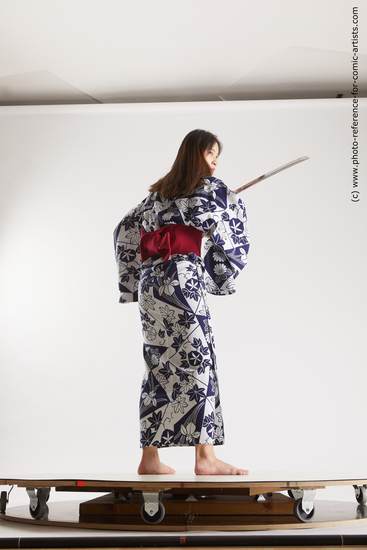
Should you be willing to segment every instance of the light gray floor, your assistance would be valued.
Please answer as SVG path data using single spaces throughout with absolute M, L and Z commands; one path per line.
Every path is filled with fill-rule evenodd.
M 0 538 L 19 538 L 42 537 L 105 537 L 109 536 L 114 537 L 127 536 L 131 537 L 138 536 L 149 536 L 150 538 L 156 536 L 178 536 L 183 535 L 187 537 L 194 536 L 207 536 L 211 535 L 229 537 L 236 535 L 251 536 L 256 535 L 263 536 L 286 535 L 298 536 L 313 535 L 367 535 L 367 525 L 363 524 L 355 526 L 343 527 L 338 527 L 323 529 L 318 528 L 312 529 L 292 530 L 260 531 L 212 532 L 208 531 L 202 532 L 193 532 L 189 533 L 185 531 L 181 532 L 129 532 L 119 531 L 75 529 L 65 528 L 57 528 L 38 526 L 32 526 L 21 524 L 17 524 L 0 520 Z

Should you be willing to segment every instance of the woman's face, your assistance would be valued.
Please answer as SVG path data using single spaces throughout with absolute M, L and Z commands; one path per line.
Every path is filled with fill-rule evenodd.
M 204 153 L 204 157 L 211 170 L 211 175 L 213 175 L 217 166 L 218 161 L 219 151 L 218 143 L 215 142 L 210 150 L 208 150 Z

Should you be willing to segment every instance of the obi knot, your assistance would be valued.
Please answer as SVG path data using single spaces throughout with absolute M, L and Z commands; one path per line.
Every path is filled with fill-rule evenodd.
M 146 232 L 141 228 L 140 248 L 141 258 L 143 262 L 152 256 L 159 254 L 164 261 L 167 261 L 172 254 L 186 254 L 193 252 L 200 257 L 201 249 L 202 231 L 191 226 L 171 224 L 160 228 L 151 232 Z
M 171 244 L 170 233 L 166 231 L 162 231 L 165 229 L 163 228 L 157 230 L 156 235 L 157 247 L 157 251 L 164 261 L 167 261 L 171 254 Z

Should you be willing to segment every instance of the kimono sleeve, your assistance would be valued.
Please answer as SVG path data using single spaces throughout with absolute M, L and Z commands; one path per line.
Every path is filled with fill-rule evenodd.
M 138 302 L 138 288 L 140 275 L 141 259 L 139 244 L 140 240 L 140 232 L 144 202 L 143 202 L 133 209 L 123 218 L 114 231 L 114 244 L 118 275 L 118 285 L 120 293 L 119 303 Z
M 236 290 L 234 281 L 246 264 L 249 247 L 249 238 L 245 205 L 239 197 L 225 186 L 219 179 L 212 183 L 213 190 L 210 199 L 216 207 L 212 215 L 213 223 L 210 229 L 210 239 L 204 239 L 204 252 L 203 257 L 206 271 L 205 280 L 207 291 L 212 294 L 219 295 L 233 294 Z

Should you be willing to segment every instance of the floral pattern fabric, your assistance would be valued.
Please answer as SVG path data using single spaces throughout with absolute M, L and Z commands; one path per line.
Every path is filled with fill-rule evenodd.
M 249 245 L 245 207 L 242 202 L 221 180 L 211 177 L 189 197 L 165 198 L 156 193 L 151 194 L 125 216 L 116 229 L 114 235 L 121 304 L 138 301 L 142 324 L 145 371 L 140 400 L 141 446 L 182 446 L 200 443 L 220 444 L 224 443 L 224 431 L 219 392 L 213 336 L 207 299 L 207 292 L 218 295 L 232 294 L 235 290 L 234 280 L 246 264 Z M 155 256 L 142 263 L 139 250 L 140 230 L 153 231 L 167 224 L 181 224 L 190 225 L 211 236 L 203 241 L 203 260 L 192 253 L 180 255 L 174 253 L 166 262 Z

